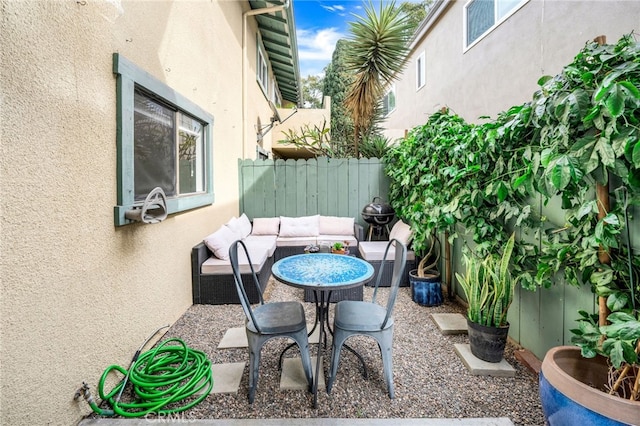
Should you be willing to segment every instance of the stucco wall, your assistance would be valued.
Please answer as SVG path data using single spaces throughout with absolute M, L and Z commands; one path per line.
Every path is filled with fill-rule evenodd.
M 242 157 L 241 33 L 243 8 L 248 8 L 247 2 L 198 0 L 188 1 L 24 1 L 2 0 L 2 27 L 0 33 L 2 68 L 0 224 L 1 305 L 0 326 L 0 423 L 8 425 L 73 424 L 89 412 L 87 403 L 72 401 L 73 393 L 85 380 L 94 388 L 103 370 L 112 363 L 127 366 L 134 352 L 152 331 L 177 319 L 191 304 L 190 248 L 238 212 L 237 158 Z M 213 138 L 215 202 L 212 206 L 170 216 L 161 224 L 114 227 L 113 210 L 116 200 L 116 84 L 112 69 L 112 52 L 118 52 L 214 116 Z
M 640 30 L 640 2 L 631 0 L 618 1 L 531 0 L 474 46 L 463 52 L 463 8 L 466 1 L 448 1 L 440 17 L 413 49 L 409 63 L 396 87 L 396 110 L 392 112 L 384 125 L 387 129 L 385 134 L 394 139 L 403 136 L 405 130 L 425 123 L 429 115 L 446 105 L 470 122 L 479 122 L 481 116 L 495 116 L 502 111 L 530 100 L 541 76 L 558 74 L 563 66 L 569 63 L 586 42 L 600 35 L 606 35 L 608 42 L 614 43 L 624 34 Z M 426 85 L 416 91 L 416 59 L 423 51 L 426 57 Z

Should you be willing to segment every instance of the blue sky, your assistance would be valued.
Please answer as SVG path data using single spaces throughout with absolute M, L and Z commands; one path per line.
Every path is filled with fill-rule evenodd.
M 337 40 L 348 37 L 348 23 L 357 20 L 352 14 L 364 15 L 363 0 L 293 0 L 299 57 L 300 74 L 303 78 L 309 75 L 317 75 L 322 73 L 324 68 L 330 61 Z
M 302 78 L 312 75 L 322 74 L 325 66 L 330 62 L 335 45 L 338 40 L 349 36 L 349 22 L 355 22 L 358 18 L 354 15 L 365 16 L 364 4 L 370 0 L 293 0 L 294 16 L 297 32 L 297 39 L 299 56 L 300 74 Z M 371 0 L 376 10 L 380 8 L 380 0 Z M 405 1 L 412 2 L 417 2 L 421 0 L 396 0 L 396 6 Z M 381 0 L 386 3 L 392 0 Z

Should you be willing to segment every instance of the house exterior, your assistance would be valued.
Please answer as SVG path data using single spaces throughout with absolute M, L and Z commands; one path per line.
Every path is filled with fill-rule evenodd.
M 569 63 L 586 42 L 605 34 L 609 43 L 614 43 L 622 36 L 640 28 L 640 2 L 632 0 L 589 1 L 551 0 L 437 0 L 415 34 L 410 46 L 410 57 L 407 67 L 393 87 L 390 104 L 387 96 L 385 106 L 389 112 L 384 124 L 386 136 L 394 139 L 404 136 L 405 131 L 426 122 L 429 115 L 443 107 L 448 107 L 469 122 L 479 122 L 482 116 L 496 117 L 499 112 L 528 101 L 538 88 L 537 81 L 542 75 L 556 75 Z
M 384 124 L 386 136 L 396 139 L 404 136 L 406 131 L 426 122 L 429 115 L 444 107 L 448 107 L 469 122 L 481 122 L 483 116 L 496 117 L 498 113 L 531 100 L 541 76 L 558 74 L 588 42 L 601 35 L 606 36 L 608 43 L 615 43 L 624 35 L 640 29 L 640 1 L 490 0 L 440 0 L 435 2 L 427 17 L 416 31 L 410 46 L 410 58 L 407 67 L 384 100 L 388 113 Z M 552 288 L 531 292 L 517 289 L 514 301 L 509 311 L 510 337 L 541 359 L 549 348 L 570 343 L 571 329 L 576 328 L 577 309 L 595 309 L 596 302 L 589 288 L 575 288 L 558 281 Z M 545 216 L 557 223 L 564 223 L 564 217 L 553 200 L 548 206 L 539 206 Z M 453 272 L 462 272 L 461 245 L 457 241 L 453 248 Z M 632 238 L 637 250 L 638 230 L 632 226 Z
M 1 290 L 0 305 L 0 423 L 9 425 L 46 424 L 75 424 L 90 411 L 86 403 L 72 400 L 84 380 L 94 388 L 104 369 L 111 364 L 128 365 L 134 352 L 153 331 L 178 319 L 192 305 L 190 250 L 202 238 L 239 213 L 238 158 L 256 158 L 271 151 L 273 131 L 257 137 L 262 125 L 270 123 L 274 106 L 289 107 L 298 104 L 299 78 L 292 5 L 281 1 L 165 0 L 152 2 L 115 0 L 29 1 L 1 0 L 1 99 L 2 135 L 0 215 Z M 167 218 L 152 225 L 133 221 L 149 191 L 157 185 L 165 189 Z M 160 139 L 171 149 L 161 155 L 152 149 Z M 145 145 L 133 140 L 133 133 L 147 136 Z

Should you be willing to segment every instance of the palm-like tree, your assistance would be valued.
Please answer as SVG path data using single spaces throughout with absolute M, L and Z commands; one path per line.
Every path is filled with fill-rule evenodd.
M 408 44 L 413 26 L 407 16 L 395 7 L 395 1 L 384 6 L 380 1 L 379 15 L 370 1 L 365 7 L 365 17 L 357 16 L 357 21 L 350 23 L 349 51 L 345 59 L 346 66 L 355 76 L 354 83 L 350 88 L 345 99 L 345 106 L 350 111 L 354 124 L 354 145 L 356 157 L 359 156 L 358 143 L 363 131 L 371 126 L 376 108 L 389 84 L 397 78 L 407 63 L 409 49 Z

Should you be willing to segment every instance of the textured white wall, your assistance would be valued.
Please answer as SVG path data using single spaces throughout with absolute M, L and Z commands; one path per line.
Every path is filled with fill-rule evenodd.
M 500 112 L 530 100 L 534 91 L 538 89 L 537 82 L 542 75 L 556 75 L 570 62 L 586 42 L 601 34 L 607 36 L 608 43 L 614 43 L 623 35 L 640 29 L 640 0 L 585 1 L 571 0 L 531 0 L 469 50 L 463 53 L 463 7 L 467 0 L 456 0 L 449 3 L 437 22 L 417 44 L 401 80 L 396 83 L 396 109 L 384 124 L 386 135 L 395 139 L 404 135 L 404 131 L 425 123 L 430 115 L 446 105 L 470 122 L 479 122 L 481 115 L 495 117 Z M 426 85 L 417 91 L 415 61 L 422 51 L 426 53 Z
M 242 154 L 241 76 L 241 30 L 244 2 L 196 0 L 190 1 L 25 1 L 1 0 L 1 109 L 0 262 L 1 268 L 0 423 L 8 425 L 73 424 L 89 412 L 86 402 L 75 403 L 71 397 L 84 380 L 94 388 L 103 370 L 112 363 L 127 366 L 135 350 L 153 330 L 176 320 L 191 304 L 190 248 L 238 212 L 237 160 Z M 213 115 L 215 202 L 212 206 L 174 215 L 160 224 L 113 227 L 113 208 L 116 202 L 116 84 L 112 69 L 112 55 L 118 52 Z

